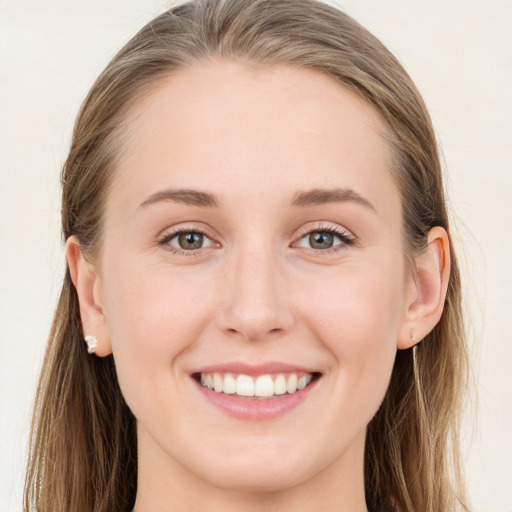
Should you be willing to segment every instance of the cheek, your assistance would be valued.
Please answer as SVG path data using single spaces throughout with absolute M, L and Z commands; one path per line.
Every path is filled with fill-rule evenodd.
M 112 337 L 113 345 L 121 348 L 130 344 L 140 348 L 151 346 L 156 359 L 164 355 L 159 349 L 168 353 L 170 345 L 180 351 L 180 342 L 194 327 L 194 323 L 199 327 L 199 319 L 197 312 L 201 305 L 204 290 L 199 289 L 200 280 L 197 276 L 187 277 L 187 273 L 178 273 L 168 266 L 151 262 L 145 265 L 143 260 L 132 257 L 123 261 L 115 260 L 110 269 L 104 269 L 106 278 L 104 295 L 107 309 L 106 314 Z M 195 322 L 190 322 L 193 317 Z
M 120 262 L 109 270 L 104 270 L 107 277 L 104 291 L 106 314 L 119 381 L 128 402 L 136 396 L 150 393 L 154 383 L 158 381 L 160 386 L 170 386 L 174 371 L 179 371 L 180 356 L 194 345 L 204 327 L 207 315 L 203 311 L 205 306 L 196 286 L 170 273 L 168 269 L 156 267 L 145 269 L 135 261 L 132 266 L 127 262 Z
M 397 340 L 403 312 L 404 296 L 403 279 L 401 269 L 391 266 L 385 271 L 379 266 L 358 269 L 346 269 L 326 282 L 326 286 L 309 295 L 306 308 L 309 327 L 328 349 L 331 353 L 333 373 L 341 399 L 354 406 L 353 412 L 358 412 L 362 403 L 369 405 L 368 414 L 372 415 L 382 400 L 388 385 L 397 349 Z
M 405 297 L 404 292 L 403 277 L 400 269 L 372 266 L 368 265 L 360 268 L 341 268 L 322 281 L 323 285 L 315 288 L 315 293 L 304 293 L 305 311 L 311 311 L 311 323 L 316 325 L 326 333 L 321 337 L 352 341 L 337 348 L 350 353 L 378 349 L 384 341 L 392 339 L 395 344 L 402 315 Z M 334 352 L 339 351 L 333 348 Z

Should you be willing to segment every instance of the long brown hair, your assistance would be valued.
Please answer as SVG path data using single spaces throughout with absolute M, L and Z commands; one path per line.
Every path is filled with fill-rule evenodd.
M 361 96 L 380 113 L 388 127 L 395 158 L 392 170 L 402 197 L 404 242 L 408 256 L 423 250 L 429 230 L 438 225 L 449 231 L 437 144 L 429 115 L 414 84 L 394 56 L 372 35 L 343 12 L 315 0 L 197 0 L 172 9 L 150 22 L 118 53 L 96 81 L 83 104 L 75 125 L 71 148 L 62 173 L 62 223 L 64 238 L 76 235 L 85 254 L 93 258 L 100 246 L 103 213 L 113 167 L 122 144 L 123 124 L 130 106 L 165 76 L 184 66 L 198 65 L 214 58 L 249 61 L 268 65 L 283 64 L 320 71 Z M 59 512 L 80 511 L 103 512 L 127 511 L 133 506 L 137 486 L 136 423 L 119 390 L 113 358 L 88 357 L 85 349 L 76 293 L 67 270 L 42 369 L 35 405 L 24 506 L 25 511 Z M 467 363 L 461 307 L 460 276 L 452 247 L 450 280 L 443 317 L 433 331 L 415 348 L 398 352 L 385 401 L 368 427 L 365 457 L 365 481 L 367 505 L 373 511 L 431 512 L 466 510 L 458 450 L 458 418 L 465 387 Z

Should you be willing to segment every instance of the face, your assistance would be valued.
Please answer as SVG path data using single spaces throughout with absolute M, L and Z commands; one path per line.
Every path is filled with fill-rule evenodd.
M 390 171 L 391 151 L 383 136 L 385 128 L 375 111 L 351 92 L 320 73 L 283 67 L 257 68 L 244 64 L 214 62 L 175 73 L 137 103 L 130 113 L 127 134 L 107 204 L 99 269 L 99 296 L 123 394 L 138 422 L 140 467 L 199 480 L 224 489 L 277 490 L 344 473 L 362 474 L 365 429 L 384 398 L 397 348 L 397 340 L 407 306 L 408 283 L 401 232 L 400 196 Z

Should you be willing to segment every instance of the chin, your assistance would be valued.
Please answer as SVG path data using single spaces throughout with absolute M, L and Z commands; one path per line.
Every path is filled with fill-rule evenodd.
M 308 475 L 307 473 L 297 472 L 295 468 L 284 468 L 274 463 L 262 464 L 253 464 L 250 466 L 245 466 L 244 468 L 234 467 L 217 471 L 211 471 L 208 475 L 204 475 L 205 480 L 215 487 L 226 491 L 246 493 L 264 494 L 282 492 L 301 484 L 309 479 L 313 475 Z

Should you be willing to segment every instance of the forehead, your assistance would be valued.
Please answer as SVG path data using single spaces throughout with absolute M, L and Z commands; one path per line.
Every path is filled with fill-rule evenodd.
M 261 192 L 274 188 L 290 194 L 300 189 L 338 187 L 361 189 L 377 204 L 386 205 L 385 191 L 396 193 L 391 172 L 392 151 L 385 138 L 387 129 L 376 110 L 347 88 L 318 71 L 282 66 L 265 67 L 246 63 L 223 61 L 212 62 L 183 69 L 162 80 L 133 106 L 127 117 L 125 139 L 114 176 L 113 189 L 136 201 L 154 192 L 155 188 L 175 186 L 204 189 L 226 196 L 230 190 Z

